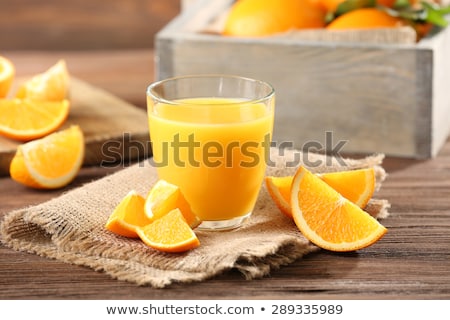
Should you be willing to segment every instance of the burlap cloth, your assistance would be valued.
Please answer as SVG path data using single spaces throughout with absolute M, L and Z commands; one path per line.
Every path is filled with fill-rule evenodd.
M 118 236 L 104 229 L 104 224 L 118 202 L 132 189 L 145 196 L 157 177 L 155 168 L 146 160 L 98 180 L 72 190 L 54 199 L 38 205 L 17 210 L 6 214 L 1 225 L 1 240 L 5 245 L 18 250 L 28 252 L 74 264 L 87 266 L 98 271 L 102 271 L 117 279 L 129 281 L 141 285 L 148 285 L 161 288 L 176 282 L 184 283 L 204 280 L 232 269 L 239 270 L 247 280 L 268 275 L 272 269 L 288 264 L 305 255 L 319 249 L 304 238 L 291 220 L 280 213 L 263 185 L 254 213 L 243 227 L 228 232 L 197 232 L 201 246 L 186 253 L 178 254 L 170 254 L 159 252 L 148 247 L 138 239 L 130 239 Z M 316 172 L 336 171 L 351 168 L 375 167 L 377 175 L 377 188 L 385 178 L 385 172 L 381 166 L 383 155 L 370 156 L 363 159 L 347 159 L 327 158 L 321 155 L 305 154 L 295 151 L 286 152 L 283 156 L 278 150 L 272 150 L 271 160 L 277 164 L 268 166 L 267 174 L 280 176 L 293 174 L 298 164 L 313 165 L 310 169 Z M 371 200 L 366 210 L 378 218 L 387 217 L 389 204 L 386 200 Z

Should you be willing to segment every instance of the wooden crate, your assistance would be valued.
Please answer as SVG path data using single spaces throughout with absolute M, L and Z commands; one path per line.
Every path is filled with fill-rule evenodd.
M 246 39 L 227 37 L 201 32 L 228 9 L 233 0 L 197 0 L 157 34 L 155 39 L 156 57 L 156 78 L 161 79 L 179 75 L 209 73 L 235 74 L 269 81 L 276 89 L 276 106 L 274 139 L 278 144 L 292 142 L 296 148 L 320 144 L 330 150 L 341 141 L 346 141 L 342 153 L 372 153 L 379 152 L 394 156 L 416 158 L 429 158 L 435 156 L 448 137 L 450 126 L 450 72 L 450 27 L 417 43 L 408 44 L 345 42 L 307 40 L 284 36 Z

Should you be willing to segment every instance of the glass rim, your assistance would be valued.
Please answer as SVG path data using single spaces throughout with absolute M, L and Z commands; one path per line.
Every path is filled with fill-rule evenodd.
M 177 80 L 190 79 L 209 78 L 213 78 L 217 79 L 221 78 L 232 79 L 238 79 L 250 82 L 257 83 L 266 87 L 269 89 L 269 93 L 259 98 L 245 100 L 246 103 L 259 103 L 268 99 L 269 99 L 275 95 L 275 90 L 273 86 L 269 83 L 265 81 L 243 76 L 236 75 L 230 74 L 194 74 L 192 75 L 187 75 L 177 76 L 171 77 L 156 81 L 150 84 L 147 88 L 146 93 L 147 97 L 151 97 L 161 103 L 173 105 L 198 105 L 198 102 L 194 103 L 178 102 L 174 100 L 167 99 L 158 94 L 154 92 L 154 88 L 163 84 Z M 237 101 L 235 102 L 226 102 L 220 104 L 222 105 L 231 105 L 242 104 L 242 101 Z

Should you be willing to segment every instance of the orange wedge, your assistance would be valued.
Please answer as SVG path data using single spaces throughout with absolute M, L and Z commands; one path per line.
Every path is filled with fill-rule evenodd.
M 174 209 L 162 217 L 143 227 L 137 227 L 137 233 L 142 241 L 148 246 L 161 251 L 168 252 L 183 252 L 198 247 L 200 243 L 195 233 L 190 227 L 179 209 Z
M 361 208 L 365 207 L 373 195 L 375 188 L 376 179 L 375 178 L 375 170 L 372 168 L 365 168 L 367 169 L 350 170 L 323 174 L 319 175 L 320 178 L 346 198 L 357 205 Z
M 290 201 L 290 192 L 291 184 L 294 176 L 277 177 L 271 176 L 266 176 L 265 181 L 267 189 L 271 197 L 274 201 L 277 206 L 283 214 L 284 214 L 288 217 L 292 218 L 291 208 Z
M 319 177 L 343 196 L 360 207 L 364 208 L 372 196 L 375 190 L 375 173 L 373 168 L 365 168 L 367 169 L 350 170 L 316 175 Z M 272 198 L 282 213 L 289 217 L 292 217 L 290 202 L 290 193 L 293 176 L 278 177 L 268 176 L 265 179 L 267 189 Z
M 65 121 L 69 113 L 69 104 L 68 100 L 57 101 L 38 101 L 27 99 L 0 99 L 0 134 L 21 141 L 27 141 L 43 137 L 57 130 Z
M 322 248 L 333 251 L 354 251 L 371 245 L 383 236 L 387 231 L 377 220 L 340 194 L 317 176 L 313 174 L 303 167 L 299 167 L 292 182 L 291 189 L 291 203 L 292 215 L 296 225 L 305 237 L 313 243 Z
M 180 210 L 190 227 L 193 228 L 197 227 L 201 221 L 192 211 L 189 204 L 184 197 L 179 188 L 179 187 L 160 178 L 155 184 L 149 192 L 146 199 L 145 206 L 145 210 L 147 217 L 153 221 L 162 217 L 171 211 L 177 208 Z
M 59 60 L 57 63 L 44 72 L 34 76 L 21 85 L 16 95 L 17 98 L 29 98 L 34 100 L 55 101 L 60 101 L 68 98 L 69 88 L 69 75 L 66 64 L 64 60 Z
M 105 228 L 110 231 L 119 235 L 127 237 L 138 238 L 138 235 L 136 231 L 137 227 L 145 226 L 151 222 L 145 214 L 144 209 L 145 199 L 133 190 L 125 196 L 117 206 L 109 218 L 105 225 Z
M 8 59 L 2 56 L 0 56 L 0 98 L 2 98 L 6 97 L 8 93 L 14 78 L 15 73 L 15 69 L 13 63 Z
M 76 176 L 83 162 L 85 147 L 83 134 L 81 130 L 78 126 L 72 126 L 69 128 L 49 135 L 43 138 L 29 142 L 19 146 L 17 151 L 10 164 L 10 174 L 12 178 L 18 182 L 30 187 L 45 189 L 53 189 L 62 187 L 70 183 Z

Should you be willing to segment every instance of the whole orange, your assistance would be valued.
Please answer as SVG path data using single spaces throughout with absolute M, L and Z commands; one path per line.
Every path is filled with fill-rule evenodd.
M 316 0 L 239 0 L 233 4 L 227 17 L 223 32 L 224 35 L 233 36 L 264 36 L 286 31 L 291 29 L 322 28 L 325 26 L 325 13 L 323 9 Z
M 379 28 L 388 27 L 396 27 L 402 25 L 402 20 L 398 18 L 391 16 L 385 12 L 374 8 L 364 8 L 351 11 L 338 17 L 330 23 L 327 27 L 327 29 L 332 30 L 357 29 Z

